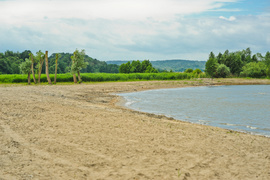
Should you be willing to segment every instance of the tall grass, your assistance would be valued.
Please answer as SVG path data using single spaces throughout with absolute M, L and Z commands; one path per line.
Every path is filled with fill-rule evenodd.
M 82 73 L 81 76 L 83 82 L 96 82 L 117 81 L 128 81 L 149 80 L 179 80 L 197 78 L 204 78 L 207 76 L 203 73 L 199 75 L 190 73 L 142 73 L 120 74 L 98 73 Z M 27 83 L 27 75 L 13 74 L 11 75 L 0 75 L 0 83 Z M 73 76 L 70 74 L 58 74 L 57 77 L 57 82 L 73 82 Z M 47 82 L 47 78 L 45 74 L 41 74 L 41 82 Z M 49 77 L 53 80 L 54 76 L 52 73 Z M 33 79 L 31 74 L 31 82 L 33 82 Z

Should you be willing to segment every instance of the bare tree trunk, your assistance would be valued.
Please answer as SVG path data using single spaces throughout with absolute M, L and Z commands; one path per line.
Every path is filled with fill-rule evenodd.
M 31 83 L 31 81 L 30 76 L 31 72 L 28 72 L 28 85 L 32 84 Z
M 45 53 L 45 57 L 46 69 L 46 73 L 48 82 L 51 86 L 51 83 L 52 85 L 51 80 L 49 76 L 48 62 L 48 51 L 46 51 Z
M 73 77 L 74 83 L 77 83 L 77 80 L 76 75 L 73 71 Z M 73 61 L 73 65 L 75 63 L 73 59 L 72 63 Z M 74 60 L 75 58 L 75 52 L 74 54 Z
M 56 84 L 57 72 L 57 67 L 58 63 L 57 65 L 58 59 L 58 54 L 56 54 L 55 68 L 55 75 L 54 80 L 54 84 Z
M 44 57 L 40 59 L 40 64 L 38 78 L 38 83 L 40 83 L 41 74 L 44 61 Z
M 73 74 L 73 77 L 74 83 L 78 83 L 77 82 L 76 74 Z
M 78 73 L 78 78 L 80 84 L 82 82 L 80 74 L 80 71 L 76 72 Z
M 31 59 L 32 63 L 31 68 L 34 82 L 36 85 L 36 80 L 34 70 L 34 62 L 33 55 L 31 52 Z

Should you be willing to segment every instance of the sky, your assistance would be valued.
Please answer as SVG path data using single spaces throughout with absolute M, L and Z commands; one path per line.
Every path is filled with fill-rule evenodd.
M 220 51 L 222 53 L 227 49 L 231 52 L 241 50 L 250 47 L 253 53 L 265 53 L 270 50 L 270 0 L 264 0 L 143 0 L 22 0 L 0 0 L 0 53 L 8 50 L 21 52 L 25 50 L 30 50 L 34 53 L 39 50 L 44 51 L 48 50 L 49 54 L 61 52 L 71 53 L 78 49 L 85 49 L 87 55 L 100 60 L 165 60 L 175 59 L 198 60 L 207 60 L 211 51 L 217 55 Z

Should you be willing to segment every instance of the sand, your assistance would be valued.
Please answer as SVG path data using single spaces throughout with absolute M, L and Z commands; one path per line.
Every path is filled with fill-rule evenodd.
M 221 179 L 270 179 L 270 138 L 242 133 L 214 127 L 188 123 L 161 116 L 133 111 L 121 106 L 119 98 L 112 93 L 127 92 L 161 88 L 170 88 L 205 85 L 236 84 L 270 84 L 270 80 L 226 79 L 218 79 L 214 80 L 204 79 L 205 80 L 181 81 L 159 81 L 100 83 L 73 85 L 38 85 L 24 86 L 0 85 L 0 179 L 90 179 Z

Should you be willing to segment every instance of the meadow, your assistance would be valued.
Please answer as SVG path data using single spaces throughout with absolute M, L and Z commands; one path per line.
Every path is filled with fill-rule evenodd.
M 97 82 L 118 81 L 131 81 L 150 80 L 179 80 L 197 78 L 206 78 L 206 77 L 205 73 L 200 74 L 186 73 L 178 73 L 174 72 L 176 73 L 138 73 L 122 74 L 100 73 L 81 73 L 81 77 L 83 82 Z M 4 75 L 0 75 L 0 83 L 27 83 L 27 75 L 17 74 L 2 74 Z M 72 74 L 68 73 L 66 74 L 58 74 L 57 77 L 57 82 L 73 82 L 73 78 Z M 43 83 L 47 82 L 47 78 L 45 74 L 41 74 L 41 83 Z M 54 74 L 50 74 L 50 77 L 53 82 L 54 79 Z M 31 82 L 33 82 L 33 77 L 31 74 Z M 37 76 L 36 74 L 36 78 L 37 80 Z

